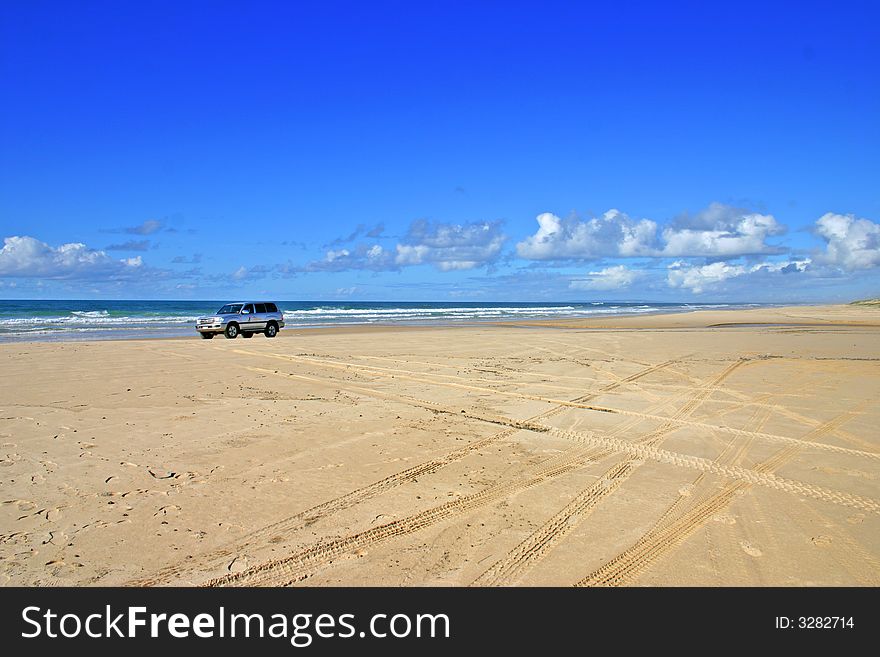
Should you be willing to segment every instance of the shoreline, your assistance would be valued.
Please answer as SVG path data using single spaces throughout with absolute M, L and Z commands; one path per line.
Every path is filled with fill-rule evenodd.
M 515 328 L 605 329 L 732 328 L 745 325 L 775 327 L 843 326 L 847 321 L 826 317 L 817 319 L 804 316 L 805 311 L 816 313 L 832 313 L 844 316 L 860 316 L 868 313 L 868 317 L 857 317 L 849 322 L 850 326 L 880 327 L 880 309 L 874 306 L 846 304 L 811 304 L 807 305 L 767 305 L 755 308 L 741 306 L 708 310 L 655 311 L 638 313 L 634 312 L 563 319 L 543 318 L 517 320 L 485 320 L 383 323 L 343 324 L 329 324 L 322 326 L 286 327 L 279 332 L 279 337 L 291 337 L 319 332 L 328 334 L 345 335 L 361 333 L 475 328 L 492 326 Z M 149 335 L 117 336 L 112 335 L 79 337 L 75 334 L 59 336 L 51 335 L 35 339 L 0 337 L 0 345 L 17 344 L 72 343 L 186 340 L 198 337 L 194 329 L 184 335 Z M 732 313 L 746 313 L 750 319 L 736 322 L 722 321 Z M 876 320 L 871 317 L 872 312 L 876 313 Z M 127 329 L 116 329 L 122 333 Z
M 515 323 L 522 325 L 558 326 L 567 328 L 660 329 L 685 328 L 722 328 L 748 324 L 754 326 L 837 326 L 847 324 L 854 326 L 880 327 L 880 308 L 839 304 L 835 305 L 805 305 L 793 306 L 787 305 L 757 308 L 741 308 L 702 310 L 674 313 L 645 314 L 640 316 L 623 316 L 553 320 L 538 322 L 525 321 Z M 743 320 L 734 322 L 725 321 L 733 314 L 741 315 Z

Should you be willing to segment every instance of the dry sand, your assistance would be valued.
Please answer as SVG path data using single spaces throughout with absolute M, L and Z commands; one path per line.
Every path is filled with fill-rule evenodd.
M 450 328 L 288 331 L 278 339 L 157 340 L 0 345 L 0 582 L 12 585 L 721 585 L 879 585 L 880 566 L 880 308 L 833 306 Z

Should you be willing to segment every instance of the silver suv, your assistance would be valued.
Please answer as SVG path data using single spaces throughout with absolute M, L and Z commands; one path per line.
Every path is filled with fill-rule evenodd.
M 220 308 L 215 315 L 197 318 L 195 327 L 203 339 L 212 339 L 216 334 L 223 333 L 227 339 L 234 339 L 240 334 L 245 338 L 250 338 L 255 333 L 262 333 L 269 338 L 275 337 L 279 329 L 284 327 L 284 317 L 275 303 L 267 302 L 237 302 L 227 304 Z

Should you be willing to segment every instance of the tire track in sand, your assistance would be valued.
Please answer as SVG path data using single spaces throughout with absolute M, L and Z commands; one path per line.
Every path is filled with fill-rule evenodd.
M 406 535 L 514 495 L 611 455 L 612 451 L 593 448 L 586 448 L 564 453 L 546 460 L 543 469 L 534 474 L 504 481 L 477 492 L 395 521 L 348 536 L 308 547 L 286 558 L 268 561 L 242 572 L 216 578 L 208 582 L 206 586 L 266 586 L 291 585 L 308 577 L 337 559 L 391 539 Z M 630 420 L 614 431 L 613 435 L 623 434 L 641 421 Z
M 567 453 L 549 460 L 557 462 L 532 475 L 502 482 L 480 491 L 398 520 L 345 537 L 316 544 L 286 558 L 268 561 L 243 571 L 210 580 L 206 586 L 267 586 L 290 585 L 307 578 L 336 559 L 345 557 L 379 543 L 412 533 L 516 494 L 571 471 L 611 455 L 612 451 L 593 448 L 579 451 L 573 455 Z M 625 423 L 611 434 L 615 436 L 625 433 L 643 420 L 636 418 Z M 674 361 L 669 361 L 648 368 L 627 378 L 633 380 L 649 374 Z M 411 399 L 425 407 L 437 407 L 433 403 Z M 658 407 L 668 406 L 669 401 L 663 401 Z M 294 374 L 298 378 L 313 378 Z M 444 411 L 455 414 L 454 410 L 448 409 Z M 608 385 L 618 385 L 620 381 Z M 552 410 L 541 414 L 549 414 Z
M 744 436 L 755 436 L 771 441 L 806 446 L 832 452 L 853 455 L 880 461 L 880 453 L 846 448 L 831 444 L 814 442 L 808 443 L 796 438 L 762 432 L 753 432 L 724 425 L 714 425 L 682 418 L 675 419 L 665 416 L 617 408 L 587 404 L 580 400 L 570 401 L 470 385 L 432 380 L 423 376 L 411 376 L 409 371 L 358 365 L 351 363 L 335 363 L 306 357 L 277 354 L 257 354 L 241 350 L 232 350 L 252 356 L 257 355 L 275 358 L 282 360 L 307 362 L 326 368 L 357 372 L 361 371 L 372 376 L 410 380 L 434 386 L 448 387 L 511 397 L 545 402 L 556 406 L 577 408 L 593 411 L 624 415 L 662 422 L 670 421 L 686 426 Z M 763 362 L 762 360 L 742 359 L 749 363 Z M 610 385 L 618 385 L 627 380 L 623 379 Z
M 601 437 L 579 432 L 565 431 L 544 425 L 529 423 L 535 430 L 545 432 L 551 435 L 567 438 L 582 444 L 601 447 L 643 458 L 680 467 L 718 475 L 726 478 L 825 501 L 868 511 L 880 514 L 880 502 L 873 499 L 776 476 L 767 471 L 736 466 L 725 466 L 705 458 L 677 453 L 648 445 L 631 444 L 626 441 Z M 801 445 L 783 448 L 783 452 L 798 453 Z
M 734 497 L 751 486 L 749 482 L 741 481 L 726 484 L 721 491 L 694 499 L 689 508 L 675 514 L 684 497 L 680 497 L 654 525 L 651 529 L 629 548 L 612 559 L 607 563 L 578 582 L 575 586 L 620 586 L 632 582 L 667 553 L 680 545 L 720 511 L 727 507 Z M 771 473 L 780 468 L 797 453 L 797 448 L 787 446 L 757 466 L 755 470 L 759 472 Z M 854 411 L 850 410 L 840 414 L 816 428 L 805 436 L 804 440 L 816 440 L 833 431 L 854 415 Z M 742 450 L 734 457 L 733 463 L 742 456 Z M 703 474 L 694 484 L 700 483 Z M 766 421 L 766 416 L 760 422 Z
M 486 438 L 478 440 L 433 459 L 396 473 L 336 498 L 327 501 L 249 533 L 232 544 L 220 547 L 198 556 L 189 562 L 164 568 L 154 575 L 133 580 L 127 585 L 138 586 L 153 586 L 168 582 L 189 573 L 222 568 L 233 558 L 250 547 L 271 542 L 274 538 L 288 534 L 316 522 L 320 519 L 356 505 L 420 477 L 435 473 L 448 465 L 461 460 L 468 455 L 511 436 L 521 429 L 511 427 Z M 668 360 L 648 367 L 627 377 L 624 381 L 635 381 L 678 362 L 674 360 Z M 598 391 L 579 397 L 573 401 L 584 401 L 617 388 L 623 381 L 609 384 Z M 528 419 L 532 421 L 548 417 L 556 409 L 550 409 Z M 408 399 L 398 399 L 403 402 L 412 405 Z M 271 372 L 280 376 L 288 377 L 279 373 Z M 453 413 L 457 418 L 461 415 Z
M 631 457 L 615 465 L 601 476 L 598 481 L 580 492 L 576 497 L 504 557 L 493 564 L 472 582 L 471 586 L 502 586 L 512 584 L 544 557 L 581 522 L 587 518 L 599 503 L 618 489 L 642 462 Z M 686 417 L 693 413 L 706 398 L 729 376 L 744 363 L 739 361 L 727 367 L 674 414 L 673 418 Z M 659 444 L 668 435 L 680 427 L 674 423 L 668 422 L 636 441 L 642 444 L 653 445 Z
M 440 412 L 536 432 L 547 433 L 596 448 L 605 453 L 622 453 L 698 470 L 819 499 L 878 512 L 880 505 L 874 501 L 742 468 L 717 466 L 708 460 L 658 449 L 651 446 L 633 444 L 629 442 L 582 432 L 565 431 L 533 421 L 523 421 L 455 408 L 445 407 L 435 403 L 406 396 L 382 392 L 378 390 L 335 380 L 255 368 L 247 368 L 269 374 L 291 377 L 329 387 L 343 387 L 348 390 L 383 399 L 389 399 Z M 324 563 L 353 549 L 376 540 L 414 531 L 424 526 L 425 520 L 433 520 L 430 524 L 446 517 L 453 505 L 463 504 L 461 498 L 435 509 L 314 548 L 285 559 L 268 562 L 238 574 L 216 579 L 211 582 L 222 585 L 240 583 L 246 584 L 292 582 L 305 576 L 315 562 Z M 546 475 L 539 475 L 534 483 L 517 484 L 514 488 L 521 490 L 546 479 Z M 571 462 L 559 474 L 579 465 Z M 475 498 L 463 503 L 472 506 Z M 295 575 L 286 580 L 292 571 Z
M 592 432 L 563 430 L 553 426 L 533 421 L 512 419 L 507 417 L 478 411 L 447 407 L 436 403 L 413 397 L 382 392 L 374 389 L 311 376 L 288 373 L 287 376 L 335 388 L 343 387 L 348 390 L 379 398 L 399 401 L 438 412 L 550 435 L 586 445 L 605 449 L 683 468 L 694 469 L 783 491 L 869 511 L 880 514 L 880 503 L 875 500 L 798 481 L 786 479 L 770 474 L 735 466 L 723 466 L 705 458 L 673 452 L 652 446 L 635 444 L 628 441 L 599 435 Z M 795 451 L 806 446 L 814 447 L 823 444 L 785 437 L 779 437 L 792 444 L 791 449 Z M 755 437 L 765 437 L 769 434 L 737 430 L 737 433 Z M 634 414 L 638 417 L 670 419 L 663 416 L 644 414 Z M 279 374 L 267 369 L 248 367 L 253 370 L 269 374 Z M 720 431 L 727 427 L 706 426 Z M 856 452 L 860 455 L 872 457 L 876 455 Z M 848 454 L 854 450 L 842 450 Z
M 435 524 L 516 494 L 562 475 L 605 456 L 611 452 L 597 449 L 585 449 L 572 456 L 568 453 L 551 465 L 530 476 L 506 481 L 404 518 L 397 520 L 344 537 L 320 543 L 307 548 L 285 558 L 268 561 L 243 571 L 210 580 L 206 586 L 288 586 L 301 581 L 335 560 L 388 540 L 410 534 Z
M 336 388 L 343 387 L 348 390 L 379 398 L 399 401 L 438 412 L 550 435 L 586 445 L 605 449 L 679 467 L 706 472 L 795 494 L 865 510 L 880 514 L 880 503 L 875 500 L 798 481 L 781 478 L 771 474 L 734 466 L 723 466 L 705 458 L 673 452 L 652 446 L 635 444 L 628 441 L 599 435 L 592 432 L 563 430 L 553 426 L 533 421 L 512 419 L 507 417 L 478 411 L 447 407 L 436 403 L 408 396 L 387 393 L 330 379 L 287 373 L 286 376 Z M 791 449 L 795 451 L 806 446 L 814 447 L 823 444 L 779 436 L 792 444 Z M 756 437 L 765 437 L 769 434 L 737 430 L 738 434 Z M 638 417 L 670 419 L 665 417 L 647 414 L 634 414 Z M 269 374 L 279 374 L 270 370 L 250 367 L 249 369 Z M 720 431 L 727 427 L 706 426 Z M 872 457 L 876 455 L 856 452 L 860 455 Z M 841 450 L 848 454 L 854 450 Z
M 671 519 L 645 535 L 630 548 L 575 584 L 579 587 L 590 586 L 620 586 L 632 581 L 651 566 L 668 551 L 679 545 L 730 503 L 738 491 L 748 488 L 750 484 L 744 481 L 737 481 L 726 485 L 722 491 L 698 502 L 691 510 Z M 784 448 L 777 454 L 784 460 L 794 454 L 792 448 Z M 775 458 L 761 464 L 761 469 L 772 468 Z
M 407 535 L 521 492 L 612 454 L 614 450 L 600 449 L 586 449 L 572 456 L 565 454 L 550 461 L 558 461 L 535 474 L 499 483 L 480 491 L 440 505 L 422 512 L 344 537 L 310 546 L 288 557 L 265 562 L 241 572 L 213 579 L 206 584 L 212 586 L 268 586 L 291 585 L 305 579 L 324 567 L 331 565 L 335 560 L 356 554 L 385 541 Z M 695 409 L 700 400 L 712 392 L 711 386 L 684 405 L 685 412 Z M 629 426 L 618 428 L 613 435 L 618 435 L 629 430 Z M 626 424 L 635 425 L 640 420 L 634 420 Z M 726 374 L 736 368 L 732 365 Z

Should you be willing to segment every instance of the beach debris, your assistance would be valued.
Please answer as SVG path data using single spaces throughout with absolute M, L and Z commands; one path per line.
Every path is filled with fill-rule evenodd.
M 152 470 L 148 468 L 148 472 L 154 479 L 167 479 L 173 478 L 177 475 L 175 472 L 167 471 L 162 474 L 158 474 Z
M 227 566 L 227 570 L 232 573 L 242 572 L 248 568 L 248 560 L 247 556 L 239 555 L 234 558 Z
M 159 508 L 153 517 L 155 517 L 161 514 L 163 515 L 167 515 L 172 512 L 180 511 L 181 507 L 177 505 L 167 505 Z

